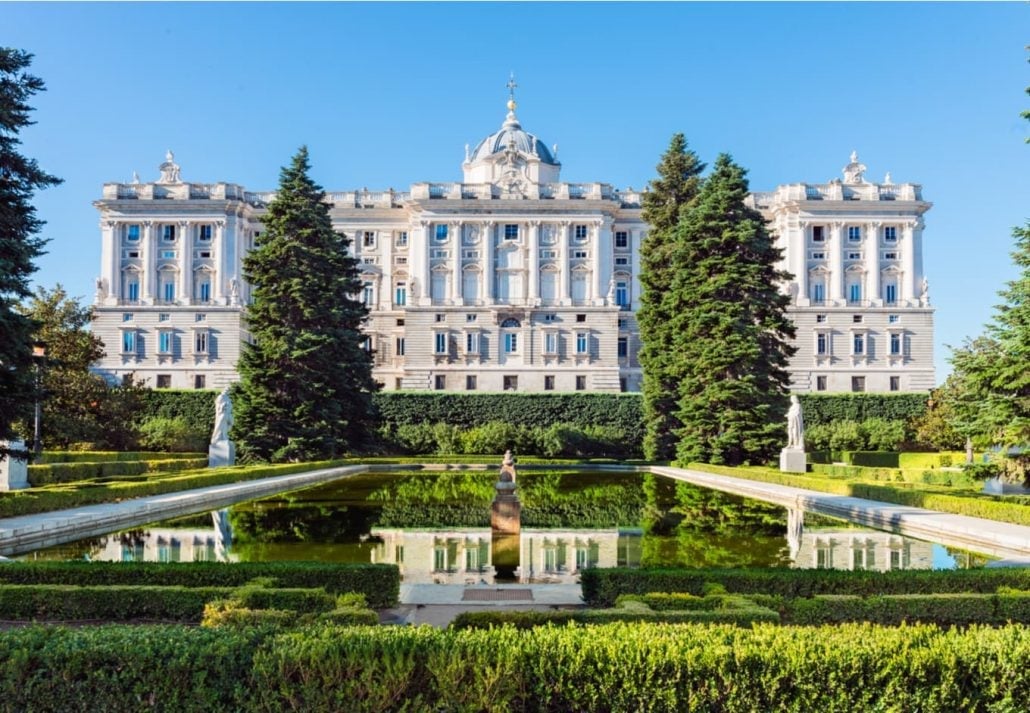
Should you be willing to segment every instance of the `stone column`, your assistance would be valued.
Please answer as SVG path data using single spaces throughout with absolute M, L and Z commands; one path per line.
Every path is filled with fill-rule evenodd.
M 220 220 L 215 222 L 215 234 L 212 243 L 212 247 L 213 263 L 215 267 L 214 273 L 212 276 L 212 295 L 211 299 L 214 304 L 224 304 L 224 292 L 223 288 L 224 278 L 223 272 L 222 259 L 225 252 L 224 240 L 226 239 L 225 220 Z
M 419 220 L 416 224 L 412 224 L 409 233 L 408 253 L 409 257 L 407 287 L 407 303 L 404 307 L 393 303 L 394 309 L 402 309 L 407 306 L 417 305 L 414 288 L 416 284 L 420 294 L 424 286 L 421 281 L 422 277 L 422 266 L 428 254 L 425 247 L 428 240 L 428 230 L 429 222 L 425 220 Z M 391 292 L 391 304 L 397 296 Z
M 435 224 L 428 222 L 423 230 L 423 241 L 419 247 L 420 259 L 418 272 L 414 277 L 417 281 L 419 296 L 414 302 L 420 305 L 428 306 L 432 304 L 431 287 L 431 251 L 435 238 Z
M 917 218 L 913 226 L 912 233 L 912 278 L 913 292 L 917 298 L 922 294 L 921 284 L 925 276 L 923 262 L 922 239 L 922 235 L 924 224 L 921 218 Z
M 178 261 L 179 273 L 178 287 L 179 297 L 179 303 L 188 305 L 192 303 L 193 297 L 192 292 L 193 288 L 192 271 L 192 250 L 193 238 L 192 231 L 193 227 L 190 221 L 180 221 L 179 226 L 180 234 L 180 253 Z
M 560 269 L 560 274 L 558 294 L 558 301 L 560 305 L 571 305 L 570 290 L 570 254 L 569 250 L 570 230 L 570 221 L 562 221 L 560 227 L 560 235 L 558 257 Z
M 866 224 L 866 232 L 864 261 L 867 274 L 866 279 L 867 294 L 865 298 L 874 306 L 882 305 L 883 301 L 880 292 L 880 261 L 879 257 L 880 249 L 880 230 L 882 223 L 878 221 L 872 221 Z
M 120 296 L 120 258 L 121 226 L 117 221 L 103 221 L 101 225 L 102 233 L 102 246 L 101 277 L 107 286 L 107 294 L 103 304 L 116 304 Z
M 631 309 L 635 311 L 639 309 L 640 305 L 641 286 L 639 278 L 640 272 L 640 254 L 642 239 L 642 231 L 633 229 L 628 229 L 628 237 L 630 249 L 630 258 L 632 274 L 630 284 L 630 293 L 629 297 L 631 304 Z
M 489 221 L 483 225 L 483 259 L 484 263 L 483 278 L 483 298 L 485 304 L 492 304 L 494 297 L 494 232 L 495 222 Z
M 142 246 L 143 266 L 140 301 L 144 304 L 153 304 L 156 291 L 156 250 L 154 230 L 152 221 L 144 221 L 143 226 Z
M 452 275 L 450 295 L 452 304 L 459 305 L 463 304 L 462 293 L 462 277 L 463 223 L 459 221 L 451 225 L 450 229 L 453 235 L 453 242 L 454 246 L 453 251 Z
M 901 278 L 899 299 L 907 305 L 915 301 L 918 296 L 916 286 L 917 277 L 915 273 L 914 246 L 914 233 L 917 221 L 913 220 L 905 223 L 902 227 L 902 235 L 900 248 Z
M 529 221 L 528 242 L 528 263 L 527 267 L 528 285 L 528 305 L 533 306 L 538 305 L 540 300 L 539 281 L 539 235 L 540 221 Z
M 835 222 L 830 225 L 830 233 L 827 247 L 830 276 L 829 284 L 827 288 L 827 301 L 831 304 L 838 304 L 843 297 L 844 284 L 843 277 L 842 241 L 844 222 Z

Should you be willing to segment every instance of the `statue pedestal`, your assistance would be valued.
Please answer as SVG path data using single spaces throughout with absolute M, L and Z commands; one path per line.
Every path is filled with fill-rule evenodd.
M 807 473 L 806 454 L 803 448 L 784 448 L 780 454 L 780 471 L 790 473 Z
M 231 466 L 235 464 L 235 445 L 233 441 L 225 440 L 210 443 L 208 468 Z
M 521 504 L 517 497 L 513 494 L 504 494 L 498 493 L 491 506 L 491 528 L 494 533 L 509 534 L 520 534 L 520 526 Z
M 16 458 L 9 454 L 0 461 L 0 491 L 6 491 L 26 488 L 30 487 L 27 477 L 27 460 Z M 11 450 L 25 451 L 25 445 L 23 441 L 17 440 L 2 442 Z

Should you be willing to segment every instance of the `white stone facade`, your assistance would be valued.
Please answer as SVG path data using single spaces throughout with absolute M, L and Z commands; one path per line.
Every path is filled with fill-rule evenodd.
M 385 389 L 515 391 L 639 391 L 639 335 L 634 314 L 640 303 L 639 252 L 648 227 L 640 217 L 640 193 L 602 183 L 562 184 L 557 152 L 520 127 L 512 100 L 502 128 L 465 152 L 462 183 L 416 183 L 407 191 L 327 192 L 334 226 L 350 237 L 361 266 L 375 376 Z M 170 151 L 155 183 L 106 184 L 99 202 L 103 245 L 94 327 L 109 352 L 96 369 L 114 379 L 133 373 L 155 387 L 216 388 L 234 380 L 241 344 L 248 339 L 243 313 L 250 296 L 241 261 L 262 229 L 262 215 L 274 194 L 249 192 L 239 185 L 186 183 Z M 921 251 L 923 203 L 918 185 L 864 184 L 860 175 L 825 185 L 790 184 L 752 199 L 772 222 L 785 253 L 785 268 L 803 276 L 792 285 L 799 351 L 790 368 L 796 391 L 923 390 L 933 387 L 932 314 L 923 287 Z M 847 291 L 858 274 L 864 291 L 853 301 Z M 817 334 L 829 334 L 828 352 L 818 352 Z M 849 241 L 847 231 L 856 224 L 862 230 L 860 243 Z M 854 334 L 862 334 L 862 354 L 853 354 Z M 811 291 L 820 279 L 825 284 L 818 296 Z

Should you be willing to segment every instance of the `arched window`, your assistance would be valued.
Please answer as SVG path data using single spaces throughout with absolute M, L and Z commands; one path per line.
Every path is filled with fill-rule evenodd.
M 519 320 L 515 318 L 506 318 L 501 324 L 501 329 L 516 328 L 521 328 L 521 324 Z

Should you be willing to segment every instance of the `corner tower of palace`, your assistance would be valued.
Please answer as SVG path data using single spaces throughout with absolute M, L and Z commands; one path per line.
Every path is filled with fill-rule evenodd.
M 640 217 L 640 193 L 601 183 L 561 183 L 557 150 L 521 127 L 511 81 L 508 111 L 500 129 L 465 151 L 462 183 L 415 183 L 408 190 L 327 192 L 335 228 L 351 237 L 364 284 L 362 297 L 369 308 L 366 346 L 374 352 L 374 375 L 388 389 L 559 391 L 636 391 L 640 387 L 639 334 L 634 316 L 640 300 L 639 249 L 648 227 Z M 241 345 L 249 339 L 243 317 L 251 292 L 242 272 L 242 259 L 262 230 L 262 217 L 273 193 L 248 191 L 234 183 L 186 183 L 170 150 L 155 182 L 107 183 L 95 205 L 101 214 L 102 261 L 95 302 L 94 329 L 108 350 L 95 370 L 115 380 L 131 373 L 155 387 L 214 388 L 234 380 Z M 932 311 L 922 264 L 922 214 L 929 209 L 917 184 L 866 183 L 863 167 L 854 154 L 843 177 L 824 184 L 785 184 L 770 193 L 754 193 L 750 200 L 770 221 L 794 281 L 782 287 L 793 297 L 790 312 L 798 326 L 796 355 L 791 362 L 792 387 L 799 391 L 918 391 L 933 388 Z

